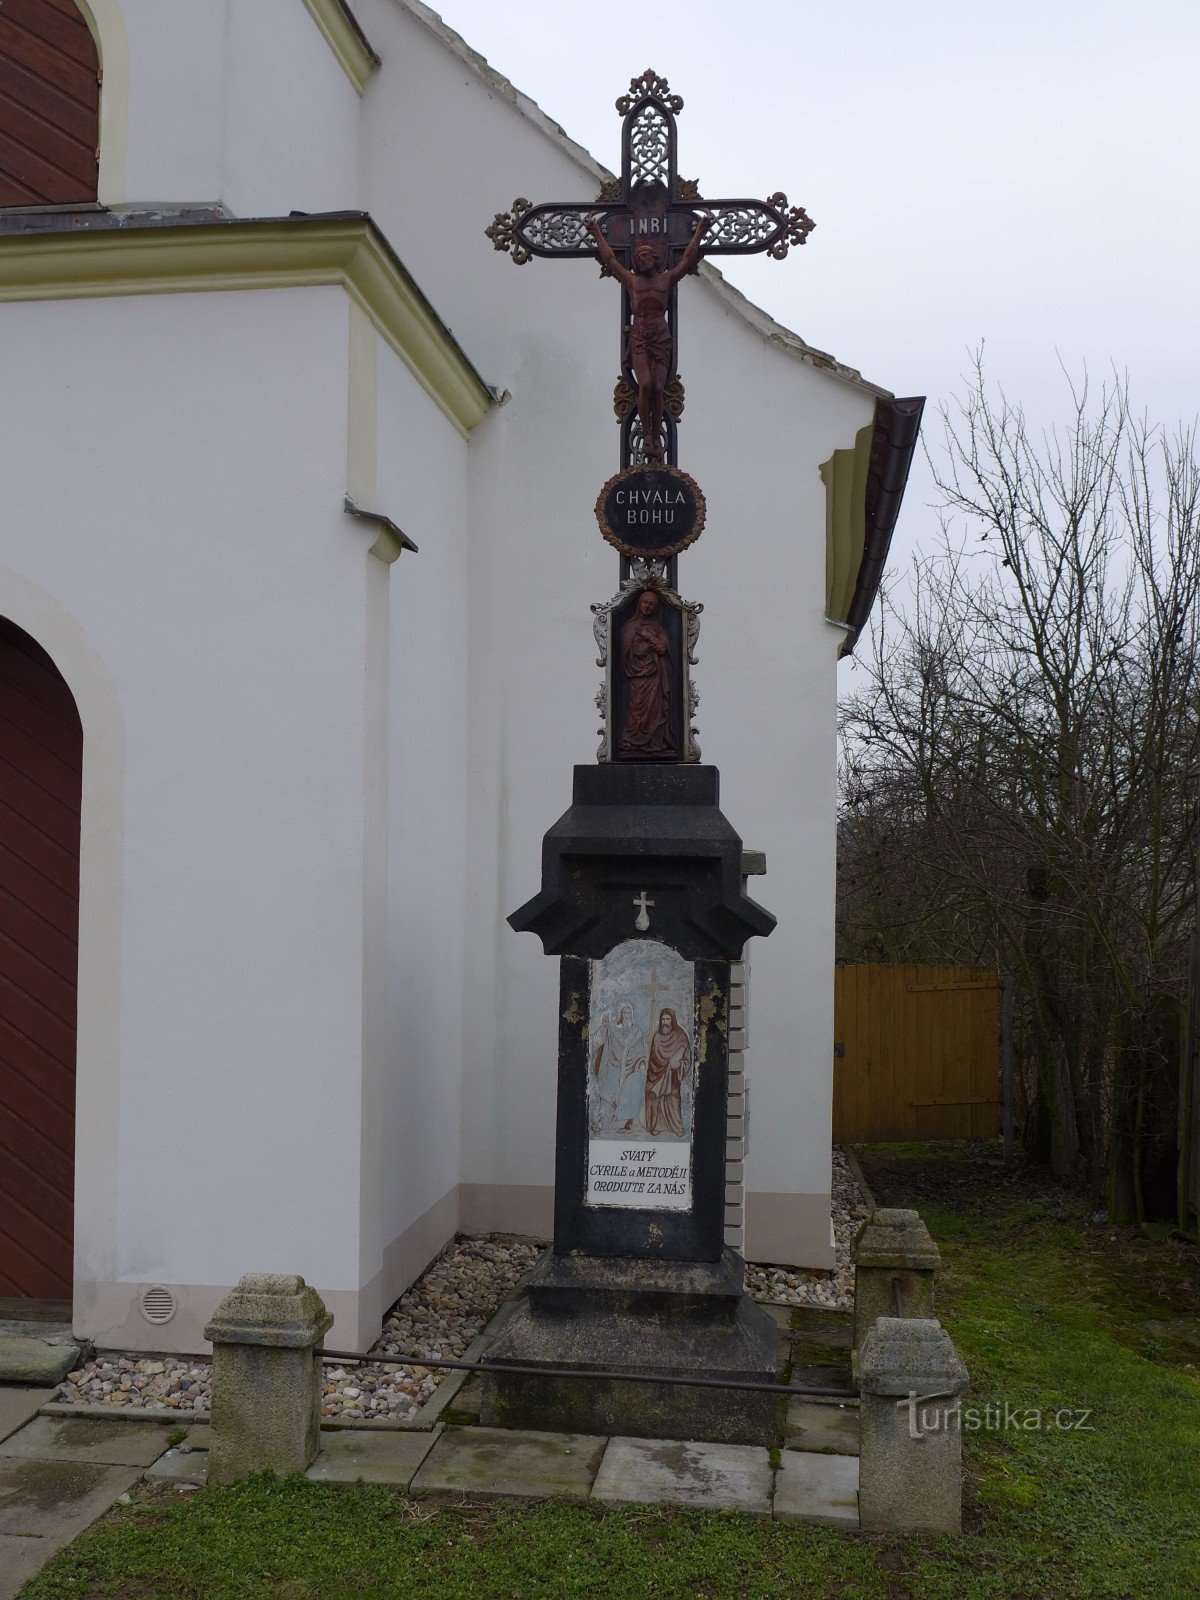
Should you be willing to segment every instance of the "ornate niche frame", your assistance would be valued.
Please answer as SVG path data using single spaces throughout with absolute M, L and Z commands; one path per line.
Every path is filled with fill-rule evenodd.
M 657 595 L 661 604 L 679 614 L 682 645 L 681 656 L 682 685 L 681 746 L 678 761 L 693 763 L 701 761 L 701 753 L 695 719 L 700 697 L 689 670 L 697 664 L 696 649 L 703 603 L 686 601 L 666 582 L 664 561 L 633 561 L 629 577 L 624 580 L 619 591 L 607 602 L 592 604 L 593 628 L 598 650 L 597 664 L 605 673 L 594 700 L 601 719 L 597 757 L 599 763 L 616 762 L 614 731 L 614 674 L 617 657 L 613 635 L 613 617 L 637 592 L 648 591 Z

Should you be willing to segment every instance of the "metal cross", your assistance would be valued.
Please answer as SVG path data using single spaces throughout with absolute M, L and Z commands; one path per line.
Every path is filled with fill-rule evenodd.
M 650 928 L 650 921 L 648 911 L 655 905 L 655 901 L 647 898 L 646 892 L 643 888 L 639 897 L 634 898 L 632 902 L 635 907 L 639 908 L 638 915 L 635 922 L 636 931 L 645 932 Z
M 597 248 L 586 228 L 594 218 L 623 266 L 630 266 L 635 245 L 648 242 L 658 245 L 663 270 L 678 263 L 702 216 L 713 219 L 699 246 L 699 256 L 763 253 L 782 259 L 792 245 L 802 245 L 814 226 L 802 207 L 789 207 L 785 194 L 775 192 L 767 200 L 702 198 L 696 181 L 678 177 L 676 116 L 683 107 L 683 98 L 670 92 L 668 81 L 648 68 L 615 103 L 623 118 L 621 178 L 605 183 L 596 202 L 538 204 L 519 197 L 508 212 L 498 213 L 486 231 L 496 250 L 510 252 L 515 263 L 525 264 L 533 257 L 597 259 Z M 614 392 L 614 408 L 621 425 L 621 468 L 645 460 L 637 409 L 637 383 L 628 361 L 625 336 L 631 320 L 629 293 L 623 289 L 621 315 L 621 375 Z M 666 384 L 660 458 L 678 466 L 676 430 L 684 405 L 683 386 L 676 369 L 677 288 L 671 288 L 667 319 L 672 335 L 671 364 Z
M 656 1008 L 656 996 L 660 994 L 664 995 L 668 993 L 670 985 L 658 983 L 656 970 L 652 968 L 649 977 L 649 981 L 638 986 L 639 990 L 648 994 L 649 1006 L 648 1035 L 652 1035 L 656 1025 L 654 1013 Z

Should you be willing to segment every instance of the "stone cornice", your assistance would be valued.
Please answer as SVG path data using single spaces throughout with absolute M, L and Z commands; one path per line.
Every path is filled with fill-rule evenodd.
M 340 0 L 304 0 L 305 5 L 342 68 L 361 96 L 371 73 L 379 63 L 379 59 L 347 5 Z
M 17 233 L 0 238 L 0 302 L 286 287 L 336 285 L 345 289 L 464 438 L 486 413 L 494 398 L 487 386 L 383 236 L 368 217 L 358 213 L 299 218 L 140 226 L 133 223 L 68 231 Z

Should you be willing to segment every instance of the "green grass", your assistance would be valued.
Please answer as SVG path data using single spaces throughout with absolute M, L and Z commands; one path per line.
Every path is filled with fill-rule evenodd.
M 790 1528 L 740 1516 L 605 1509 L 565 1503 L 431 1504 L 368 1485 L 346 1489 L 268 1478 L 188 1496 L 163 1487 L 115 1513 L 63 1553 L 23 1593 L 22 1600 L 109 1596 L 127 1600 L 513 1600 L 640 1600 L 852 1597 L 860 1600 L 1183 1600 L 1200 1592 L 1200 1386 L 1190 1345 L 1144 1332 L 1143 1322 L 1196 1315 L 1200 1254 L 1191 1245 L 1091 1225 L 1082 1206 L 1037 1180 L 1011 1182 L 975 1149 L 910 1147 L 866 1152 L 864 1165 L 882 1203 L 916 1203 L 943 1250 L 938 1307 L 971 1371 L 970 1403 L 1091 1411 L 1089 1430 L 968 1432 L 966 1530 L 961 1540 L 899 1539 Z
M 181 1508 L 141 1510 L 62 1555 L 26 1594 L 41 1597 L 113 1595 L 195 1600 L 361 1600 L 480 1600 L 486 1597 L 680 1596 L 719 1593 L 765 1600 L 797 1591 L 826 1594 L 828 1573 L 843 1562 L 861 1586 L 848 1592 L 883 1596 L 871 1551 L 828 1532 L 796 1539 L 784 1528 L 747 1518 L 607 1512 L 563 1503 L 448 1506 L 431 1512 L 378 1486 L 332 1489 L 300 1480 L 264 1479 L 198 1495 Z

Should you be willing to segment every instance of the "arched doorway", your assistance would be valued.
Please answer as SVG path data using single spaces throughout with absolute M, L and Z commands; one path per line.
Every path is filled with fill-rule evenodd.
M 9 0 L 0 7 L 0 207 L 23 207 L 96 202 L 98 189 L 100 71 L 96 43 L 88 24 L 72 0 Z
M 77 966 L 82 728 L 73 695 L 49 656 L 20 628 L 0 617 L 0 1299 L 70 1300 L 72 1291 Z

